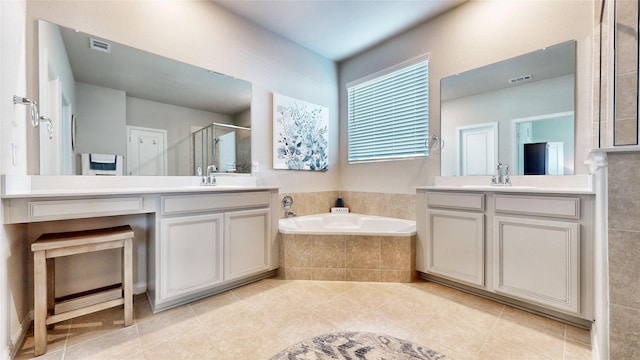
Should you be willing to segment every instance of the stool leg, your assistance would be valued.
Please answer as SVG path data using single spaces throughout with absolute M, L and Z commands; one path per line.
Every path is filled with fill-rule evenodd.
M 55 313 L 55 259 L 51 258 L 46 259 L 47 271 L 47 316 L 51 315 Z M 47 326 L 48 331 L 54 329 L 54 323 Z
M 45 251 L 35 251 L 34 254 L 34 343 L 34 355 L 37 356 L 44 354 L 46 352 L 47 338 L 46 317 L 47 318 L 47 265 Z
M 132 239 L 130 238 L 124 240 L 123 259 L 123 268 L 122 272 L 123 276 L 124 309 L 124 318 L 125 326 L 130 326 L 133 322 L 133 298 L 132 289 L 133 285 L 132 266 L 133 268 L 132 259 Z

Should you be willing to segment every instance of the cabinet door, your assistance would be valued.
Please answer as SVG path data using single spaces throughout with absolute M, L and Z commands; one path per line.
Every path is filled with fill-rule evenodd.
M 580 243 L 579 238 L 579 224 L 567 222 L 505 217 L 494 217 L 494 277 L 495 291 L 501 293 L 573 313 L 579 313 L 579 271 L 580 267 L 579 258 Z
M 428 246 L 427 262 L 428 272 L 477 286 L 484 286 L 484 214 L 450 211 L 429 210 L 427 214 Z
M 161 219 L 160 262 L 160 298 L 164 300 L 177 298 L 208 289 L 222 282 L 222 252 L 223 218 L 222 214 L 208 214 L 207 215 L 176 217 L 178 218 Z
M 270 209 L 258 209 L 232 212 L 225 213 L 224 262 L 224 277 L 225 281 L 239 278 L 269 269 L 270 217 Z

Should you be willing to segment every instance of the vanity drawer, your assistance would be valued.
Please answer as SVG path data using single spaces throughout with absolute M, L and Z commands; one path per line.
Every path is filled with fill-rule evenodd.
M 117 197 L 113 198 L 103 198 L 68 200 L 42 201 L 29 201 L 28 206 L 28 216 L 30 221 L 41 221 L 67 219 L 97 217 L 140 213 L 144 212 L 142 197 Z
M 504 213 L 543 216 L 570 219 L 580 219 L 580 198 L 576 197 L 557 197 L 539 196 L 517 195 L 496 195 L 494 196 L 495 213 Z
M 484 194 L 468 193 L 456 193 L 434 192 L 429 192 L 427 195 L 427 203 L 430 208 L 447 208 L 451 209 L 474 210 L 483 211 L 485 208 Z
M 231 193 L 219 194 L 184 195 L 166 196 L 162 196 L 162 215 L 168 215 L 197 212 L 256 207 L 269 206 L 271 198 L 270 192 L 266 191 L 258 192 Z

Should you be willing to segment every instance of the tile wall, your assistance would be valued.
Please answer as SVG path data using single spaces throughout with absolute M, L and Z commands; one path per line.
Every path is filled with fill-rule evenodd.
M 608 217 L 609 227 L 608 231 L 610 326 L 610 359 L 640 359 L 640 291 L 640 179 L 640 153 L 608 153 L 608 184 L 609 194 Z
M 638 27 L 639 23 L 638 16 L 639 5 L 637 1 L 619 0 L 615 2 L 615 47 L 616 51 L 615 58 L 615 122 L 614 145 L 638 145 Z
M 343 199 L 344 206 L 348 207 L 351 212 L 362 214 L 391 217 L 409 220 L 416 220 L 415 209 L 416 194 L 401 194 L 362 192 L 344 191 L 326 191 L 324 192 L 288 193 L 279 194 L 281 198 L 287 195 L 291 196 L 294 202 L 291 210 L 299 216 L 323 213 L 328 213 L 331 207 L 335 206 L 336 201 L 339 196 Z M 282 218 L 284 215 L 284 209 L 280 213 Z

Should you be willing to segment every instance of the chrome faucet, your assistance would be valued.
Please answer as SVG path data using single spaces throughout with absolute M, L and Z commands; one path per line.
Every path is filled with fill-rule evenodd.
M 493 175 L 491 181 L 491 185 L 494 186 L 511 186 L 511 182 L 509 174 L 509 165 L 503 165 L 502 163 L 498 163 L 496 169 L 498 173 L 497 175 Z
M 205 184 L 210 185 L 216 185 L 216 179 L 214 175 L 217 170 L 216 166 L 214 165 L 208 165 L 207 168 L 206 179 Z

